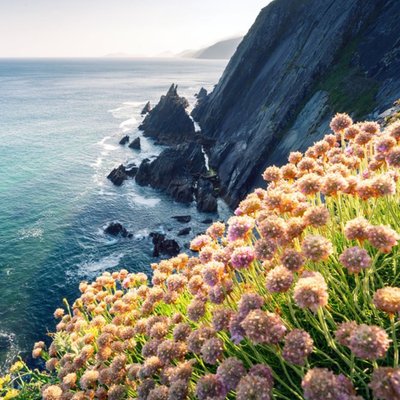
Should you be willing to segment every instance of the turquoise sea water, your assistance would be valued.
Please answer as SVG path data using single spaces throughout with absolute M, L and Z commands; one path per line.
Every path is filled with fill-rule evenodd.
M 180 214 L 192 214 L 194 221 L 191 226 L 196 234 L 206 227 L 200 222 L 210 216 L 197 214 L 194 205 L 186 206 L 172 202 L 170 198 L 150 188 L 139 187 L 131 180 L 119 188 L 113 186 L 105 177 L 114 166 L 129 160 L 139 163 L 143 158 L 156 155 L 163 149 L 153 145 L 151 141 L 142 138 L 142 149 L 140 153 L 118 145 L 119 138 L 125 133 L 135 138 L 139 133 L 137 127 L 141 120 L 140 110 L 148 99 L 154 104 L 173 82 L 179 85 L 178 91 L 194 103 L 194 95 L 203 85 L 210 90 L 217 82 L 225 65 L 225 61 L 183 60 L 153 60 L 88 59 L 84 60 L 0 60 L 0 370 L 19 352 L 27 356 L 34 341 L 45 338 L 46 332 L 54 329 L 53 310 L 61 305 L 64 296 L 72 301 L 76 295 L 79 281 L 91 279 L 105 271 L 126 268 L 131 271 L 148 271 L 151 258 L 151 241 L 145 237 L 153 229 L 164 229 L 172 238 L 182 226 L 169 217 Z M 102 234 L 103 225 L 117 219 L 136 235 L 133 239 L 113 239 Z

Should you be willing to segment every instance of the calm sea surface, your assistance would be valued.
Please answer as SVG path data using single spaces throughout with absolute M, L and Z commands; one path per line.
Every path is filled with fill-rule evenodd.
M 137 127 L 141 120 L 140 110 L 148 99 L 154 104 L 173 82 L 179 84 L 178 91 L 194 103 L 194 94 L 203 86 L 210 90 L 216 84 L 225 66 L 225 61 L 154 59 L 117 59 L 77 60 L 0 60 L 0 369 L 19 353 L 27 356 L 34 341 L 42 339 L 54 329 L 53 310 L 62 304 L 64 296 L 72 302 L 78 293 L 77 288 L 79 281 L 93 279 L 104 271 L 125 268 L 131 271 L 149 271 L 152 247 L 147 235 L 152 229 L 164 230 L 173 238 L 182 225 L 169 218 L 174 215 L 192 214 L 194 233 L 201 232 L 207 226 L 200 222 L 211 216 L 197 213 L 194 205 L 186 206 L 172 202 L 170 198 L 152 189 L 137 186 L 134 181 L 128 181 L 121 187 L 114 187 L 105 177 L 112 168 L 122 162 L 133 161 L 138 164 L 144 158 L 156 155 L 163 149 L 153 145 L 151 141 L 142 138 L 142 149 L 140 153 L 118 145 L 119 140 L 125 132 L 134 138 L 139 134 Z M 135 235 L 133 239 L 113 239 L 102 234 L 104 225 L 113 220 L 121 221 Z M 226 208 L 220 203 L 221 214 L 226 214 Z M 180 239 L 183 246 L 189 239 Z

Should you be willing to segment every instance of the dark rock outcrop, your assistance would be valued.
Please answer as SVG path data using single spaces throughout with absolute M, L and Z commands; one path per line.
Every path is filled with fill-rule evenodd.
M 189 223 L 191 220 L 191 216 L 189 215 L 181 215 L 179 216 L 172 216 L 172 218 L 179 222 L 184 223 Z
M 141 146 L 140 137 L 135 138 L 129 145 L 129 148 L 137 150 L 140 150 L 141 148 Z
M 126 135 L 124 137 L 123 136 L 119 142 L 120 145 L 124 145 L 128 143 L 129 141 L 129 137 L 130 136 Z
M 124 181 L 135 176 L 138 170 L 138 167 L 134 164 L 128 164 L 126 167 L 122 164 L 116 168 L 113 169 L 107 177 L 113 184 L 117 186 L 121 186 Z
M 196 192 L 196 197 L 197 209 L 202 212 L 213 212 L 217 211 L 218 206 L 217 199 L 217 195 L 215 191 L 213 183 L 209 179 L 200 178 L 197 185 Z
M 188 235 L 191 231 L 192 228 L 191 227 L 187 227 L 185 228 L 184 228 L 180 230 L 179 231 L 177 234 L 179 236 L 183 236 Z
M 201 116 L 204 111 L 207 104 L 208 94 L 206 89 L 202 87 L 199 92 L 194 96 L 198 99 L 195 106 L 191 113 L 192 118 L 197 121 L 201 118 Z
M 159 102 L 146 116 L 139 128 L 144 131 L 144 135 L 156 139 L 157 143 L 169 145 L 181 143 L 187 139 L 191 139 L 195 133 L 194 124 L 186 111 L 189 104 L 185 98 L 178 95 L 177 90 L 177 85 L 172 84 L 166 95 L 162 96 Z
M 141 112 L 141 115 L 145 115 L 149 113 L 151 110 L 151 105 L 149 100 L 144 107 Z
M 162 254 L 172 257 L 178 255 L 180 251 L 180 246 L 175 240 L 171 239 L 165 239 L 165 235 L 157 232 L 152 232 L 150 235 L 154 246 L 153 253 L 153 257 L 158 257 Z
M 205 161 L 201 146 L 196 143 L 187 143 L 171 148 L 165 149 L 155 160 L 151 161 L 148 159 L 143 160 L 136 175 L 136 182 L 141 186 L 149 185 L 154 188 L 161 189 L 172 196 L 177 202 L 190 203 L 193 199 L 195 182 L 198 177 L 206 172 Z
M 104 230 L 104 233 L 108 234 L 112 236 L 120 236 L 125 238 L 127 237 L 132 238 L 133 234 L 128 232 L 127 230 L 121 223 L 117 222 L 110 222 Z
M 125 168 L 121 163 L 121 165 L 111 171 L 107 177 L 107 179 L 111 180 L 112 183 L 117 186 L 121 186 L 124 180 L 127 179 L 126 170 L 125 172 Z
M 215 141 L 210 154 L 210 166 L 218 171 L 225 200 L 233 207 L 252 189 L 262 184 L 261 174 L 267 165 L 284 163 L 290 151 L 303 150 L 322 137 L 326 131 L 332 116 L 335 112 L 348 112 L 360 119 L 371 113 L 378 114 L 389 107 L 400 95 L 400 38 L 398 26 L 400 8 L 397 0 L 275 0 L 263 9 L 233 56 L 217 86 L 196 108 L 192 114 L 202 127 L 202 133 Z

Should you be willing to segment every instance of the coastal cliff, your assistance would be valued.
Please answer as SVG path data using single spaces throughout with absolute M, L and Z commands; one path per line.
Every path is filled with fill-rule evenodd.
M 231 59 L 217 86 L 206 98 L 202 98 L 201 107 L 195 109 L 192 115 L 201 127 L 202 133 L 214 141 L 210 154 L 210 166 L 218 171 L 225 200 L 233 207 L 250 191 L 261 184 L 261 172 L 270 164 L 282 164 L 290 151 L 303 150 L 323 136 L 334 112 L 341 111 L 352 112 L 354 117 L 361 118 L 371 114 L 376 116 L 391 105 L 400 95 L 400 34 L 398 28 L 400 8 L 396 0 L 276 0 L 263 9 Z

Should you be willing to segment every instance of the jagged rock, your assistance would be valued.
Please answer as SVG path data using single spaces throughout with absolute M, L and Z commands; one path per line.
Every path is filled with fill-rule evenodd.
M 213 212 L 217 211 L 218 206 L 217 197 L 214 190 L 214 186 L 211 181 L 203 178 L 198 179 L 198 185 L 196 191 L 196 197 L 197 207 L 199 211 L 204 212 Z
M 141 146 L 140 137 L 135 138 L 129 145 L 129 148 L 137 150 L 140 150 L 141 148 Z
M 129 136 L 127 135 L 125 135 L 119 142 L 120 145 L 124 145 L 128 143 L 129 141 Z
M 206 224 L 208 225 L 213 223 L 213 219 L 209 218 L 206 219 L 201 221 L 202 224 Z
M 149 100 L 144 107 L 141 112 L 141 115 L 145 115 L 149 113 L 151 110 L 151 105 Z
M 148 159 L 143 160 L 136 175 L 136 182 L 141 186 L 149 185 L 154 188 L 161 189 L 168 193 L 178 202 L 189 203 L 193 201 L 194 187 L 197 177 L 206 172 L 204 156 L 202 152 L 201 146 L 196 143 L 189 143 L 170 148 L 165 149 L 157 158 L 152 161 Z
M 175 240 L 171 239 L 165 239 L 165 235 L 157 232 L 152 232 L 150 236 L 154 245 L 153 254 L 154 257 L 158 257 L 162 254 L 173 257 L 179 254 L 180 250 L 180 246 Z
M 159 102 L 146 116 L 139 128 L 144 131 L 144 135 L 156 139 L 158 144 L 164 144 L 168 145 L 182 143 L 185 139 L 193 137 L 195 131 L 193 122 L 187 113 L 188 102 L 184 97 L 180 97 L 177 92 L 177 85 L 172 84 L 166 95 L 162 96 Z
M 115 168 L 111 171 L 107 177 L 113 184 L 117 186 L 121 186 L 123 182 L 129 178 L 134 178 L 138 170 L 138 167 L 134 164 L 128 164 L 126 167 L 122 164 Z
M 187 227 L 185 228 L 184 228 L 180 230 L 179 231 L 177 235 L 179 236 L 183 236 L 188 235 L 191 231 L 192 228 L 191 227 Z
M 191 115 L 196 122 L 199 119 L 202 114 L 207 103 L 208 95 L 208 94 L 206 89 L 202 87 L 199 92 L 199 93 L 194 96 L 198 99 L 197 100 L 196 104 L 191 113 Z
M 105 233 L 110 235 L 113 236 L 120 236 L 125 238 L 127 237 L 132 238 L 133 234 L 128 232 L 127 230 L 121 223 L 117 222 L 112 222 L 108 224 L 108 225 L 104 230 Z
M 121 165 L 111 171 L 107 177 L 107 179 L 111 180 L 112 183 L 117 186 L 121 186 L 123 182 L 123 181 L 127 179 L 127 176 L 125 168 L 121 163 Z
M 189 215 L 183 215 L 181 216 L 172 216 L 172 218 L 179 222 L 183 223 L 187 223 L 191 221 L 191 216 Z
M 311 0 L 307 1 L 289 0 L 275 0 L 263 9 L 231 59 L 217 85 L 204 101 L 200 102 L 192 114 L 199 123 L 203 134 L 216 141 L 210 152 L 210 166 L 219 172 L 224 199 L 234 208 L 242 198 L 254 188 L 265 184 L 260 176 L 265 167 L 274 163 L 280 165 L 285 162 L 289 151 L 304 150 L 312 143 L 319 140 L 327 132 L 330 119 L 335 112 L 352 112 L 359 121 L 371 113 L 379 113 L 388 108 L 400 95 L 400 61 L 398 24 L 399 16 L 399 5 L 397 0 Z

